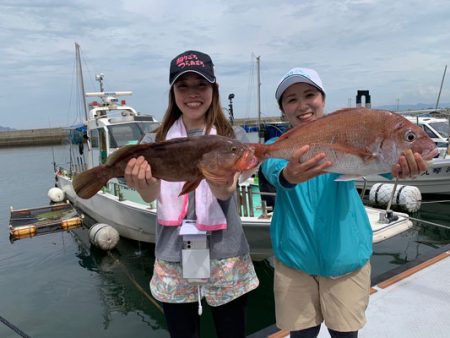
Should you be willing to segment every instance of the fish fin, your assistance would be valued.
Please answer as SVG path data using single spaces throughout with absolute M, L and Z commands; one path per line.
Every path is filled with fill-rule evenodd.
M 241 174 L 239 178 L 239 183 L 241 184 L 251 177 L 252 175 L 257 173 L 261 164 L 260 162 L 256 167 L 245 171 L 241 172 Z
M 75 176 L 72 183 L 75 193 L 80 197 L 84 199 L 88 199 L 95 195 L 112 177 L 110 174 L 112 170 L 108 167 L 104 165 L 98 166 L 83 172 Z
M 347 107 L 345 108 L 341 108 L 327 115 L 328 116 L 332 114 L 336 114 L 338 113 L 342 114 L 343 113 L 355 111 L 367 109 L 368 108 L 362 107 Z
M 254 150 L 254 151 L 255 156 L 257 157 L 259 161 L 261 161 L 267 158 L 270 147 L 271 147 L 270 144 L 266 144 L 250 143 L 245 144 Z
M 303 125 L 299 125 L 297 126 L 292 128 L 286 131 L 278 137 L 278 138 L 275 142 L 279 143 L 278 142 L 291 137 L 291 134 L 295 136 L 296 135 L 298 130 L 302 129 L 305 126 Z
M 339 182 L 343 182 L 356 180 L 361 178 L 363 176 L 359 175 L 340 175 L 333 181 Z
M 188 193 L 195 190 L 201 182 L 202 178 L 198 178 L 198 179 L 191 181 L 187 181 L 183 186 L 182 190 L 179 195 L 180 196 Z

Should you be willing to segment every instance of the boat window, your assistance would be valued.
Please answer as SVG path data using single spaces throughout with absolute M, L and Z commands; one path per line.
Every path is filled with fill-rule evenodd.
M 98 129 L 99 135 L 99 160 L 101 164 L 104 164 L 106 161 L 108 155 L 107 150 L 106 132 L 105 129 L 101 128 L 102 129 Z
M 153 131 L 158 125 L 158 123 L 138 122 L 131 123 L 113 125 L 109 126 L 110 138 L 110 148 L 116 148 L 131 144 L 138 144 L 146 132 L 147 133 Z
M 91 142 L 91 146 L 95 148 L 98 148 L 98 137 L 99 139 L 98 130 L 96 129 L 92 129 L 94 130 L 91 130 L 90 140 Z
M 135 123 L 129 123 L 125 124 L 121 124 L 113 125 L 109 126 L 110 138 L 110 148 L 116 148 L 121 147 L 128 144 L 137 144 L 142 136 L 142 132 L 140 127 Z
M 432 130 L 427 126 L 426 125 L 422 125 L 422 127 L 426 133 L 430 138 L 438 138 L 439 136 Z
M 443 138 L 448 138 L 450 133 L 450 128 L 449 123 L 448 123 L 444 121 L 439 121 L 441 122 L 433 122 L 429 123 L 431 127 L 437 131 Z
M 90 130 L 90 135 L 89 137 L 91 145 L 92 151 L 92 157 L 93 165 L 95 166 L 100 164 L 100 160 L 99 139 L 99 133 L 98 129 L 92 129 L 94 130 Z
M 143 135 L 147 133 L 150 133 L 154 131 L 160 124 L 161 123 L 155 122 L 141 122 L 139 123 L 138 123 L 140 128 L 142 129 Z

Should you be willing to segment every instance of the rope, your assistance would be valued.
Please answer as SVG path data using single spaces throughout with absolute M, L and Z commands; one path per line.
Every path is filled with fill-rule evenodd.
M 153 297 L 146 292 L 137 282 L 134 277 L 130 274 L 128 270 L 120 260 L 113 255 L 110 251 L 107 251 L 107 254 L 118 264 L 129 279 L 134 285 L 151 303 L 162 313 L 163 313 L 163 309 L 162 308 Z
M 32 337 L 28 335 L 22 331 L 14 325 L 1 316 L 0 317 L 0 321 L 2 322 L 11 329 L 15 332 L 22 337 L 26 338 L 30 338 Z
M 426 204 L 439 203 L 446 203 L 450 202 L 450 200 L 439 200 L 435 201 L 422 201 L 422 204 Z
M 112 258 L 114 261 L 122 270 L 126 275 L 130 281 L 137 289 L 139 291 L 158 309 L 161 313 L 163 313 L 163 309 L 161 305 L 149 294 L 140 286 L 133 276 L 126 267 L 112 252 L 108 250 L 106 252 L 110 258 Z M 79 241 L 79 243 L 83 243 L 81 242 Z M 23 337 L 27 337 L 29 336 L 25 336 Z
M 409 217 L 409 219 L 423 223 L 436 226 L 439 227 L 449 230 L 450 230 L 450 226 L 448 226 L 432 222 L 419 219 L 411 217 Z
M 405 187 L 408 187 L 404 185 L 404 186 L 401 187 L 398 191 L 396 201 L 397 205 L 400 205 L 400 201 L 401 193 Z M 397 183 L 397 180 L 396 181 Z

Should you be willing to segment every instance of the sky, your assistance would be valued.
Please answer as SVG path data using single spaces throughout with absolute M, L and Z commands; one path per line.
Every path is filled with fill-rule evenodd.
M 75 41 L 81 46 L 82 62 L 86 91 L 98 91 L 95 74 L 103 73 L 105 90 L 131 90 L 134 94 L 126 100 L 142 114 L 151 114 L 160 120 L 167 106 L 169 85 L 168 81 L 169 65 L 172 58 L 185 50 L 199 50 L 210 55 L 214 63 L 223 107 L 228 109 L 228 94 L 234 93 L 233 109 L 235 118 L 254 118 L 280 115 L 274 95 L 279 80 L 291 67 L 308 67 L 318 71 L 326 89 L 326 112 L 355 105 L 356 90 L 370 90 L 372 106 L 417 104 L 422 103 L 435 107 L 446 64 L 450 64 L 450 1 L 444 0 L 302 0 L 211 0 L 205 1 L 137 0 L 0 0 L 0 70 L 3 78 L 0 84 L 0 126 L 21 129 L 64 127 L 80 122 L 79 104 L 76 100 Z M 446 74 L 439 102 L 450 102 L 450 74 Z M 257 56 L 260 61 L 260 87 L 257 80 Z M 257 99 L 258 86 L 260 90 L 260 105 Z

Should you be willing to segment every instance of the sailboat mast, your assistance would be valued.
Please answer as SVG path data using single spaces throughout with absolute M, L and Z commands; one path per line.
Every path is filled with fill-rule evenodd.
M 260 76 L 260 56 L 256 56 L 257 74 L 257 100 L 258 120 L 258 128 L 259 132 L 258 133 L 259 139 L 259 143 L 262 143 L 261 138 L 264 138 L 264 133 L 263 129 L 261 125 L 261 108 L 260 89 L 261 85 Z
M 79 44 L 75 42 L 76 56 L 76 61 L 77 79 L 79 80 L 80 90 L 82 97 L 83 107 L 85 115 L 85 119 L 87 122 L 88 118 L 88 113 L 87 104 L 86 100 L 84 83 L 82 67 L 81 63 L 80 48 Z
M 445 67 L 441 83 L 440 88 L 438 95 L 436 104 L 435 108 L 437 111 L 438 107 L 439 102 L 442 89 L 444 81 L 445 75 L 446 75 L 447 65 L 445 65 Z

